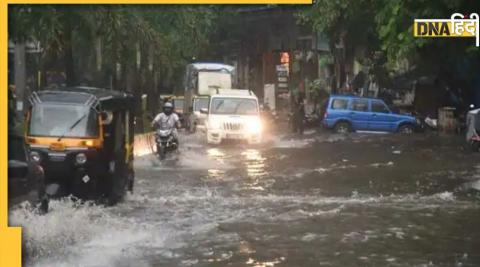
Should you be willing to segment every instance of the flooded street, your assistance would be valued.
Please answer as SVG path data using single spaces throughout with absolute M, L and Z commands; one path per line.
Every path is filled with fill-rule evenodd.
M 10 211 L 10 225 L 24 225 L 24 250 L 28 255 L 27 266 L 249 266 L 480 266 L 480 204 L 477 192 L 480 188 L 480 155 L 465 150 L 462 137 L 442 137 L 417 134 L 410 136 L 367 134 L 353 134 L 347 137 L 311 131 L 301 139 L 282 136 L 271 137 L 264 145 L 253 147 L 239 145 L 223 146 L 206 146 L 199 136 L 180 136 L 181 148 L 179 154 L 161 164 L 152 155 L 136 158 L 136 183 L 133 195 L 128 195 L 124 202 L 116 206 L 76 205 L 68 200 L 51 201 L 51 212 L 44 216 L 36 215 L 24 207 Z

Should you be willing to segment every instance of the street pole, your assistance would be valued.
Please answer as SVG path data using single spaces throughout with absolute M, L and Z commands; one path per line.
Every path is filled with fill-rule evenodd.
M 27 101 L 28 93 L 26 90 L 26 48 L 25 43 L 16 43 L 14 50 L 14 77 L 15 91 L 17 99 L 17 111 L 21 111 L 23 113 L 25 106 L 25 102 Z M 19 117 L 23 119 L 23 115 Z

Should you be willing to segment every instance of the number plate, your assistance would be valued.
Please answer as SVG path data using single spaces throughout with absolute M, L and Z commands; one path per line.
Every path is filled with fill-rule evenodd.
M 52 143 L 50 146 L 50 150 L 55 151 L 63 151 L 65 150 L 65 146 L 63 142 L 62 144 L 61 142 L 59 143 Z
M 227 134 L 227 138 L 230 139 L 241 139 L 244 137 L 240 134 Z

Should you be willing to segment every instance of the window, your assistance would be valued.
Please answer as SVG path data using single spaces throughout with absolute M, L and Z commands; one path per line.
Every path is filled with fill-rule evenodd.
M 347 109 L 348 101 L 347 99 L 334 99 L 332 103 L 332 104 L 331 108 L 334 109 Z
M 91 108 L 80 105 L 54 104 L 38 104 L 33 107 L 29 128 L 29 134 L 33 136 L 55 136 L 76 137 L 80 138 L 87 137 L 98 137 L 98 129 L 97 112 Z
M 368 101 L 364 99 L 354 99 L 352 102 L 352 110 L 356 111 L 367 112 L 368 110 Z
M 390 113 L 390 111 L 386 105 L 382 102 L 378 101 L 372 101 L 372 112 L 383 113 Z
M 184 105 L 184 99 L 174 99 L 173 102 L 174 102 L 173 105 L 175 109 L 175 111 L 180 110 L 178 111 L 183 111 Z
M 212 100 L 211 109 L 211 114 L 217 114 L 240 115 L 258 115 L 258 106 L 257 101 L 253 99 L 239 98 L 216 98 Z

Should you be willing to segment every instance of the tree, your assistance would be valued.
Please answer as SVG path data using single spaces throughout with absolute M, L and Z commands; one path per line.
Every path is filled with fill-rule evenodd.
M 152 75 L 161 75 L 162 87 L 178 87 L 173 81 L 179 82 L 185 64 L 193 58 L 207 52 L 209 45 L 209 34 L 215 30 L 216 8 L 209 6 L 165 6 L 99 5 L 13 5 L 10 10 L 10 35 L 13 40 L 35 40 L 40 42 L 43 48 L 42 61 L 46 68 L 59 65 L 58 61 L 64 61 L 61 68 L 66 73 L 68 85 L 78 84 L 82 80 L 99 85 L 105 86 L 111 78 L 115 88 L 137 87 L 143 84 L 142 78 Z M 136 64 L 139 59 L 142 64 Z
M 311 7 L 305 8 L 298 13 L 298 23 L 309 24 L 315 32 L 321 32 L 327 35 L 330 41 L 330 47 L 334 57 L 335 69 L 335 74 L 337 77 L 337 82 L 341 87 L 346 79 L 346 60 L 353 57 L 356 47 L 362 47 L 366 48 L 365 55 L 371 56 L 378 47 L 378 39 L 376 36 L 374 19 L 376 10 L 378 4 L 378 0 L 339 0 L 335 1 L 323 0 L 319 0 Z

